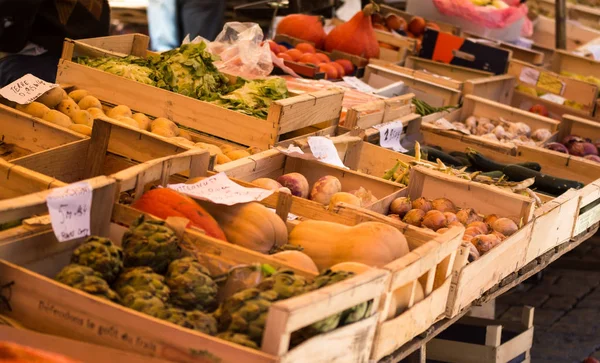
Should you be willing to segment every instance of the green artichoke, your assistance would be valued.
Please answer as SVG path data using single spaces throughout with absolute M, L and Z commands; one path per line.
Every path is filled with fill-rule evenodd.
M 112 243 L 110 239 L 94 236 L 89 236 L 84 243 L 74 250 L 71 259 L 71 263 L 89 267 L 100 273 L 107 282 L 112 283 L 116 278 L 123 267 L 123 253 L 121 248 Z
M 305 293 L 308 286 L 306 279 L 301 276 L 295 275 L 293 271 L 289 270 L 279 270 L 272 275 L 261 282 L 257 287 L 260 291 L 273 290 L 279 295 L 278 299 L 285 299 Z
M 259 349 L 259 347 L 254 341 L 250 339 L 250 337 L 244 334 L 229 332 L 218 333 L 217 337 L 237 344 L 255 349 Z
M 89 267 L 73 264 L 71 264 L 66 266 L 59 272 L 55 278 L 57 281 L 95 296 L 107 299 L 118 303 L 120 299 L 118 294 L 110 288 L 109 284 L 103 279 L 100 274 Z
M 170 288 L 165 284 L 165 277 L 154 272 L 150 267 L 136 267 L 127 269 L 118 277 L 114 284 L 114 288 L 120 296 L 124 298 L 130 294 L 138 292 L 148 292 L 162 301 L 165 302 L 169 299 Z
M 163 300 L 162 300 L 150 292 L 146 291 L 138 291 L 128 294 L 122 298 L 122 303 L 123 305 L 134 310 L 150 315 L 154 316 L 158 310 L 164 309 L 165 307 Z
M 217 285 L 210 276 L 208 270 L 201 265 L 193 257 L 187 257 L 173 261 L 169 266 L 166 282 L 171 291 L 170 302 L 179 307 L 189 310 L 197 309 L 206 311 L 214 308 L 216 303 L 216 298 L 218 291 Z
M 164 221 L 144 220 L 143 214 L 131 227 L 124 235 L 122 243 L 125 258 L 124 263 L 126 267 L 147 266 L 151 267 L 157 273 L 163 273 L 172 261 L 180 257 L 181 251 L 179 245 L 179 241 L 174 231 L 167 227 Z
M 190 322 L 194 325 L 194 330 L 202 332 L 206 334 L 212 335 L 216 335 L 217 331 L 217 324 L 215 319 L 212 315 L 204 313 L 200 311 L 195 310 L 193 311 L 187 312 L 187 317 Z

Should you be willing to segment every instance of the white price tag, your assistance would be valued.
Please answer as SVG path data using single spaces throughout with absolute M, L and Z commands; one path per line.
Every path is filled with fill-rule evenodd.
M 277 148 L 278 151 L 286 155 L 290 155 L 294 153 L 303 154 L 305 154 L 304 153 L 300 147 L 293 145 L 289 145 L 287 149 L 284 149 L 280 147 Z
M 380 146 L 389 149 L 391 149 L 397 152 L 404 152 L 409 151 L 402 147 L 400 140 L 402 134 L 403 126 L 402 121 L 394 121 L 392 122 L 377 125 L 373 126 L 380 131 Z
M 259 188 L 246 188 L 230 180 L 225 173 L 222 172 L 211 177 L 202 180 L 193 184 L 169 184 L 167 187 L 192 197 L 210 201 L 217 204 L 230 205 L 258 201 L 262 200 L 273 194 L 273 190 L 267 190 Z
M 46 201 L 53 230 L 59 242 L 63 242 L 84 237 L 89 236 L 91 232 L 90 226 L 92 199 L 92 188 L 88 182 L 79 182 L 64 187 L 53 189 Z
M 527 67 L 523 67 L 520 73 L 519 79 L 523 82 L 532 85 L 536 85 L 538 81 L 540 74 L 541 73 L 537 70 L 532 68 Z
M 9 100 L 22 105 L 28 104 L 34 101 L 47 91 L 59 85 L 46 82 L 30 74 L 26 74 L 26 75 L 0 89 L 0 95 Z
M 332 165 L 347 169 L 350 169 L 344 165 L 339 156 L 337 150 L 334 145 L 332 140 L 322 136 L 315 136 L 313 137 L 308 137 L 308 143 L 312 153 L 315 158 L 322 162 Z
M 342 77 L 345 83 L 346 83 L 350 86 L 362 92 L 368 93 L 372 93 L 376 91 L 377 90 L 364 82 L 355 77 L 347 76 Z
M 539 98 L 555 103 L 562 105 L 563 105 L 566 100 L 566 99 L 562 97 L 551 93 L 547 93 L 539 97 Z

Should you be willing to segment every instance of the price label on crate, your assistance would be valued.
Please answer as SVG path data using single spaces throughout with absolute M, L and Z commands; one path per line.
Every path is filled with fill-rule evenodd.
M 58 86 L 59 85 L 46 82 L 30 74 L 26 74 L 26 75 L 0 89 L 0 95 L 9 100 L 22 105 L 28 104 L 34 101 L 47 91 Z
M 196 183 L 192 184 L 169 184 L 167 187 L 192 197 L 212 202 L 217 204 L 230 205 L 258 201 L 262 200 L 273 194 L 273 190 L 267 190 L 259 188 L 246 188 L 230 180 L 225 173 L 220 173 L 211 177 L 203 179 Z
M 59 242 L 63 242 L 84 237 L 89 236 L 91 232 L 90 226 L 92 199 L 92 188 L 88 182 L 79 182 L 60 188 L 53 189 L 46 201 L 49 212 L 51 224 L 54 232 Z
M 392 122 L 376 125 L 374 127 L 380 130 L 380 146 L 389 149 L 391 149 L 397 152 L 406 152 L 407 150 L 403 148 L 400 141 L 403 129 L 402 121 L 394 121 Z
M 565 103 L 566 99 L 562 97 L 551 93 L 548 93 L 541 96 L 540 97 L 540 98 L 557 104 L 562 105 Z
M 321 136 L 315 136 L 313 137 L 308 137 L 308 142 L 311 152 L 315 158 L 322 162 L 335 166 L 347 169 L 350 169 L 344 165 L 339 156 L 336 148 L 332 140 L 328 138 Z

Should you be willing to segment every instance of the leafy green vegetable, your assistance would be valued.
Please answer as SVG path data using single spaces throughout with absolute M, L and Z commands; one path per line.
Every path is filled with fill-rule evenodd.
M 288 91 L 284 80 L 280 78 L 272 78 L 260 80 L 247 81 L 239 77 L 231 85 L 228 77 L 219 71 L 213 63 L 219 58 L 207 51 L 205 42 L 195 44 L 188 44 L 172 50 L 147 59 L 132 56 L 128 56 L 123 58 L 107 57 L 92 59 L 83 57 L 78 59 L 78 63 L 93 67 L 107 72 L 194 98 L 206 101 L 211 101 L 225 108 L 264 119 L 267 117 L 269 107 L 272 101 L 288 97 Z
M 216 104 L 226 108 L 236 110 L 239 112 L 261 118 L 267 118 L 269 107 L 273 101 L 288 97 L 288 92 L 285 81 L 281 78 L 277 77 L 272 78 L 249 81 L 240 88 L 226 95 L 220 97 Z

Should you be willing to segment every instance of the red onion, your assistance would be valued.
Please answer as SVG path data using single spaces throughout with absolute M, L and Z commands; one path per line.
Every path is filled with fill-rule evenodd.
M 563 153 L 568 154 L 569 154 L 569 152 L 566 146 L 560 143 L 556 142 L 550 142 L 552 143 L 548 143 L 546 146 L 547 149 Z
M 584 140 L 579 137 L 580 136 L 574 135 L 568 135 L 563 138 L 561 142 L 564 145 L 568 147 L 569 145 L 575 142 L 581 142 Z
M 584 160 L 585 159 L 600 163 L 600 156 L 591 154 L 584 156 Z

